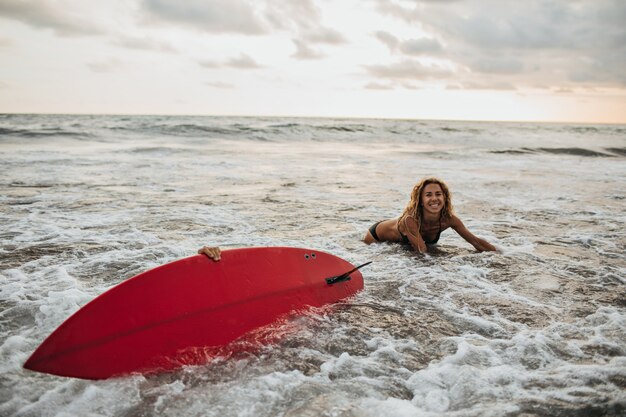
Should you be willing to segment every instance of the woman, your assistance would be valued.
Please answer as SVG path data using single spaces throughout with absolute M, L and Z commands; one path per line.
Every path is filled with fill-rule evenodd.
M 470 232 L 453 212 L 450 193 L 446 184 L 437 178 L 425 178 L 414 187 L 411 195 L 411 199 L 401 216 L 397 219 L 391 219 L 378 222 L 371 226 L 364 237 L 364 243 L 369 244 L 376 242 L 399 242 L 411 245 L 416 252 L 423 253 L 427 252 L 429 246 L 435 244 L 444 230 L 451 228 L 479 251 L 496 251 L 495 247 L 483 239 L 477 237 Z

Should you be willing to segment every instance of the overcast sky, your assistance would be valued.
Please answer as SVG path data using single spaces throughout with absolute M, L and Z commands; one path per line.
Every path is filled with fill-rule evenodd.
M 221 0 L 0 0 L 0 112 L 315 116 L 491 120 L 528 120 L 626 123 L 626 1 L 620 0 Z

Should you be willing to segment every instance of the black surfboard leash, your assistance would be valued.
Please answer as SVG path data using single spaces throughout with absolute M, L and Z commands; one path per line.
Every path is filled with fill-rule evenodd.
M 343 274 L 331 277 L 325 279 L 328 285 L 332 285 L 341 282 L 347 281 L 351 279 L 351 274 L 359 269 L 372 263 L 372 261 L 370 261 L 358 266 L 351 270 Z

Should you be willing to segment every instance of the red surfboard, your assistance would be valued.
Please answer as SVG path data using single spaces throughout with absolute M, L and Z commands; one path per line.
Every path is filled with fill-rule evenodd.
M 308 249 L 277 247 L 224 250 L 220 262 L 214 262 L 202 254 L 172 262 L 140 274 L 117 285 L 88 303 L 57 328 L 36 350 L 23 366 L 28 369 L 57 375 L 90 379 L 102 379 L 137 372 L 146 373 L 173 369 L 185 363 L 178 359 L 192 348 L 223 347 L 254 329 L 271 323 L 287 313 L 304 308 L 332 303 L 354 294 L 363 288 L 363 276 L 352 264 L 331 254 Z

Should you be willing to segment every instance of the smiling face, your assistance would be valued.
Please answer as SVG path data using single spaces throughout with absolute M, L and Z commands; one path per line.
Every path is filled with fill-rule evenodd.
M 424 187 L 420 198 L 420 202 L 422 207 L 425 214 L 429 213 L 430 214 L 436 215 L 440 213 L 444 206 L 445 199 L 445 195 L 440 185 L 436 183 L 431 183 Z
M 450 219 L 453 214 L 453 208 L 451 198 L 451 194 L 446 184 L 442 181 L 434 177 L 431 177 L 423 179 L 412 188 L 409 202 L 398 220 L 400 222 L 407 218 L 413 218 L 419 225 L 424 217 L 428 217 L 430 221 L 434 221 L 435 217 L 447 219 Z

